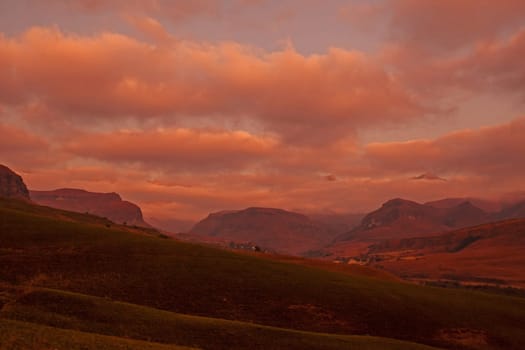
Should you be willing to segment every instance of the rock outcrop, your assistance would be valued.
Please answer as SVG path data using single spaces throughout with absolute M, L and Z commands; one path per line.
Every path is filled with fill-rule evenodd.
M 88 213 L 107 218 L 116 223 L 121 224 L 134 225 L 144 227 L 150 227 L 144 220 L 140 207 L 133 203 L 124 200 L 116 193 L 100 193 L 90 192 L 79 189 L 59 189 L 51 191 L 30 191 L 30 196 L 33 201 L 39 204 L 59 209 L 83 213 Z
M 20 199 L 29 200 L 29 192 L 21 176 L 20 176 L 4 165 L 0 165 L 0 197 L 13 198 Z

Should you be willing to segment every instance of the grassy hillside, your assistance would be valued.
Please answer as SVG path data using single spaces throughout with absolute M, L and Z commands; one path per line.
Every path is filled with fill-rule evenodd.
M 90 217 L 70 217 L 67 213 L 34 207 L 18 202 L 0 201 L 0 282 L 25 288 L 44 287 L 70 291 L 180 313 L 234 320 L 302 331 L 347 334 L 361 334 L 400 339 L 447 348 L 520 349 L 525 342 L 525 300 L 468 291 L 424 287 L 387 280 L 331 271 L 317 267 L 272 260 L 163 239 L 138 233 L 132 233 L 121 227 L 110 227 Z M 87 317 L 85 313 L 73 311 L 81 319 Z M 209 338 L 216 339 L 212 332 Z
M 419 237 L 385 241 L 372 247 L 369 252 L 369 256 L 378 258 L 378 262 L 383 268 L 408 278 L 439 281 L 447 280 L 468 285 L 497 285 L 501 287 L 525 287 L 525 258 L 523 251 L 525 244 L 525 219 L 511 219 L 477 226 L 429 237 Z
M 191 348 L 170 345 L 166 345 L 101 335 L 60 329 L 22 322 L 0 319 L 0 348 L 4 350 L 43 350 L 47 349 L 60 350 L 84 350 L 88 349 L 107 350 L 188 350 Z
M 267 349 L 361 349 L 365 350 L 396 349 L 420 350 L 431 349 L 430 347 L 389 339 L 361 336 L 345 336 L 296 331 L 241 322 L 185 315 L 89 296 L 51 290 L 37 290 L 24 295 L 2 313 L 3 317 L 61 328 L 68 328 L 93 333 L 114 335 L 122 337 L 145 340 L 161 343 L 176 344 L 209 349 L 246 349 L 250 348 Z

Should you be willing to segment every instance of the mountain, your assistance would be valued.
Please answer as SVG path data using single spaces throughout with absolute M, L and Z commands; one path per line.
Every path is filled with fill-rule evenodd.
M 172 218 L 147 217 L 147 222 L 153 226 L 157 228 L 173 234 L 178 233 L 184 232 L 188 232 L 196 223 L 195 221 Z
M 195 225 L 190 232 L 192 234 L 205 235 L 238 242 L 252 242 L 265 249 L 269 249 L 282 253 L 298 255 L 303 254 L 312 249 L 318 249 L 332 240 L 335 235 L 323 225 L 316 222 L 304 215 L 279 209 L 253 207 L 238 211 L 225 211 L 211 214 L 206 218 Z
M 90 192 L 79 189 L 58 189 L 51 191 L 40 191 L 30 190 L 30 196 L 33 201 L 38 204 L 65 210 L 82 213 L 88 213 L 107 218 L 116 223 L 146 227 L 150 227 L 144 220 L 140 207 L 133 203 L 124 200 L 116 193 L 100 193 Z
M 411 279 L 438 280 L 452 280 L 456 282 L 525 287 L 525 256 L 523 252 L 525 248 L 525 218 L 508 220 L 480 225 L 432 236 L 385 240 L 370 246 L 366 260 L 375 261 L 387 270 Z
M 492 216 L 468 202 L 461 202 L 455 206 L 442 208 L 423 204 L 398 198 L 387 201 L 378 209 L 366 215 L 359 226 L 350 231 L 338 236 L 331 244 L 320 251 L 318 255 L 342 257 L 356 256 L 366 253 L 369 246 L 382 240 L 403 238 L 428 235 L 449 231 L 459 228 L 488 222 L 492 220 Z
M 450 349 L 519 350 L 525 343 L 525 299 L 459 289 L 431 288 L 385 278 L 371 267 L 336 264 L 307 264 L 297 257 L 294 263 L 262 253 L 242 254 L 164 238 L 159 235 L 136 232 L 128 226 L 110 225 L 99 217 L 38 206 L 27 202 L 0 198 L 0 348 L 5 349 L 176 349 L 180 346 L 215 350 L 224 349 L 288 349 L 315 350 L 324 349 L 413 350 Z
M 525 201 L 522 201 L 504 208 L 495 216 L 499 219 L 525 218 Z
M 502 209 L 502 205 L 501 201 L 484 199 L 469 197 L 461 197 L 457 198 L 447 198 L 439 200 L 427 202 L 424 204 L 430 206 L 437 208 L 451 208 L 465 202 L 469 202 L 473 205 L 479 208 L 488 213 L 492 213 L 500 211 Z
M 29 193 L 27 188 L 21 176 L 20 176 L 7 167 L 0 164 L 0 197 L 13 198 L 29 200 Z
M 478 207 L 467 201 L 459 204 L 446 210 L 443 221 L 446 226 L 452 228 L 459 228 L 477 225 L 481 223 L 487 222 L 491 221 L 491 216 L 484 211 Z
M 432 206 L 420 204 L 415 202 L 398 198 L 386 202 L 378 209 L 365 216 L 360 225 L 353 230 L 337 238 L 338 241 L 355 240 L 357 239 L 372 240 L 409 237 L 416 235 L 428 234 L 481 223 L 489 220 L 489 215 L 482 210 L 474 206 L 469 202 L 464 202 L 450 208 L 437 208 Z
M 360 213 L 333 213 L 327 212 L 325 213 L 309 213 L 305 214 L 311 219 L 325 226 L 335 234 L 338 235 L 342 234 L 351 230 L 360 224 L 365 215 Z

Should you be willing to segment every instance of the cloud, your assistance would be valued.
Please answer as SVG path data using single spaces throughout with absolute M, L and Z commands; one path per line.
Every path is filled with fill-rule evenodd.
M 176 39 L 165 29 L 165 28 L 159 21 L 151 17 L 147 16 L 130 15 L 126 15 L 125 18 L 129 23 L 141 33 L 147 37 L 151 39 L 156 43 L 160 45 L 164 44 L 168 44 Z
M 378 136 L 392 125 L 402 135 L 423 132 L 420 120 L 434 114 L 444 117 L 467 96 L 480 94 L 524 97 L 525 71 L 521 62 L 525 54 L 525 31 L 516 29 L 522 24 L 524 2 L 512 0 L 499 2 L 387 0 L 383 2 L 361 2 L 357 11 L 352 6 L 343 8 L 339 15 L 350 21 L 375 26 L 371 40 L 385 28 L 391 35 L 379 55 L 329 46 L 329 40 L 316 32 L 306 55 L 290 45 L 273 51 L 234 42 L 184 40 L 177 33 L 199 37 L 206 34 L 192 27 L 202 21 L 223 31 L 211 37 L 223 37 L 227 31 L 245 27 L 239 22 L 225 24 L 233 16 L 275 27 L 276 14 L 292 32 L 311 35 L 311 22 L 302 22 L 321 5 L 312 0 L 296 13 L 289 3 L 275 5 L 265 0 L 197 1 L 46 0 L 32 3 L 38 7 L 56 6 L 50 13 L 71 14 L 80 20 L 75 34 L 55 27 L 32 27 L 19 34 L 0 34 L 0 103 L 9 112 L 0 124 L 0 157 L 22 173 L 31 188 L 77 187 L 99 191 L 118 191 L 127 199 L 138 202 L 149 216 L 198 218 L 212 211 L 258 206 L 349 211 L 368 211 L 393 196 L 425 201 L 445 196 L 475 196 L 522 188 L 524 143 L 520 138 L 525 132 L 525 118 L 496 126 L 445 133 L 441 137 L 361 145 L 359 137 L 370 128 Z M 88 33 L 87 23 L 99 29 L 109 19 L 117 22 L 110 26 L 133 34 L 108 31 Z M 261 41 L 253 28 L 237 38 Z M 452 130 L 453 124 L 436 119 L 438 128 Z M 415 181 L 416 174 L 422 180 L 433 180 L 436 173 L 448 181 Z M 485 123 L 473 112 L 471 126 Z M 134 28 L 120 28 L 122 17 Z M 243 13 L 242 6 L 263 6 Z
M 489 91 L 494 90 L 506 93 L 517 93 L 525 102 L 525 95 L 523 92 L 525 88 L 525 68 L 522 62 L 525 52 L 525 28 L 510 36 L 512 37 L 498 41 L 486 41 L 480 42 L 472 53 L 464 58 L 459 60 L 454 68 L 455 77 L 461 83 L 471 89 L 481 88 Z
M 436 181 L 447 181 L 447 180 L 436 175 L 432 173 L 426 173 L 410 178 L 413 180 L 419 180 Z
M 191 170 L 206 171 L 221 171 L 233 168 L 238 170 L 254 164 L 259 164 L 269 157 L 272 152 L 277 152 L 278 141 L 270 137 L 258 137 L 243 131 L 225 131 L 217 130 L 213 131 L 179 128 L 175 129 L 141 131 L 128 131 L 98 134 L 88 134 L 78 137 L 66 144 L 64 149 L 78 156 L 113 162 L 139 163 L 156 168 L 183 171 Z
M 171 123 L 200 119 L 219 127 L 228 121 L 252 124 L 295 142 L 324 142 L 345 137 L 359 128 L 386 122 L 402 122 L 421 115 L 424 111 L 400 83 L 371 58 L 357 52 L 334 48 L 330 49 L 324 54 L 304 56 L 291 48 L 280 51 L 268 52 L 234 43 L 211 44 L 180 41 L 171 47 L 157 46 L 118 34 L 104 33 L 93 36 L 68 35 L 51 28 L 32 28 L 16 38 L 0 37 L 0 50 L 3 63 L 0 67 L 0 100 L 5 103 L 18 104 L 38 101 L 59 115 L 65 115 L 82 123 L 91 123 L 102 120 L 117 123 L 118 119 L 131 118 L 142 121 L 155 118 Z M 159 30 L 158 23 L 146 20 L 149 24 Z
M 16 166 L 25 169 L 36 167 L 47 167 L 52 165 L 56 162 L 64 160 L 62 154 L 53 154 L 50 143 L 44 138 L 20 127 L 1 122 L 2 113 L 0 111 L 0 164 Z M 52 153 L 55 157 L 50 157 Z
M 31 152 L 36 149 L 40 149 L 49 147 L 49 144 L 43 139 L 20 128 L 4 124 L 0 122 L 0 143 L 0 152 L 5 155 L 22 152 L 22 153 Z
M 335 175 L 331 174 L 327 175 L 325 175 L 324 178 L 325 180 L 330 182 L 337 181 L 337 177 Z
M 434 139 L 422 140 L 416 140 L 405 142 L 379 143 L 369 144 L 365 149 L 365 157 L 376 167 L 386 172 L 401 174 L 431 169 L 443 174 L 459 175 L 482 176 L 498 181 L 507 181 L 521 179 L 525 174 L 525 164 L 522 160 L 525 149 L 525 140 L 522 136 L 525 132 L 525 118 L 519 118 L 507 123 L 490 127 L 484 127 L 477 130 L 462 130 L 453 132 Z
M 396 75 L 416 96 L 420 104 L 426 105 L 427 109 L 439 113 L 448 113 L 470 97 L 482 94 L 487 94 L 500 100 L 503 98 L 521 103 L 525 102 L 525 68 L 521 62 L 525 52 L 525 27 L 506 37 L 496 40 L 482 38 L 470 49 L 458 53 L 442 56 L 433 54 L 415 46 L 393 45 L 385 47 L 381 54 L 384 64 L 392 68 Z
M 197 16 L 215 16 L 219 13 L 221 6 L 221 1 L 217 0 L 179 0 L 175 1 L 167 0 L 77 0 L 73 1 L 63 0 L 31 0 L 32 5 L 37 7 L 41 6 L 43 7 L 54 6 L 72 11 L 76 11 L 84 14 L 115 13 L 137 14 L 159 16 L 176 21 L 185 20 Z
M 486 39 L 495 39 L 508 31 L 525 24 L 525 2 L 518 0 L 492 1 L 466 0 L 453 1 L 417 0 L 387 0 L 384 10 L 391 14 L 390 32 L 393 39 L 429 49 L 446 50 L 455 49 L 474 44 L 481 38 Z

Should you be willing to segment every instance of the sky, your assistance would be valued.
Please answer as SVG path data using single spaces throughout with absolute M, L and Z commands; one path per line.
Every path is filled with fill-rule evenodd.
M 214 211 L 260 206 L 311 212 L 366 212 L 395 196 L 423 202 L 440 198 L 464 196 L 491 197 L 525 189 L 525 2 L 521 0 L 147 0 L 0 0 L 0 161 L 22 175 L 30 189 L 80 188 L 97 192 L 115 192 L 141 206 L 146 218 L 197 220 Z

